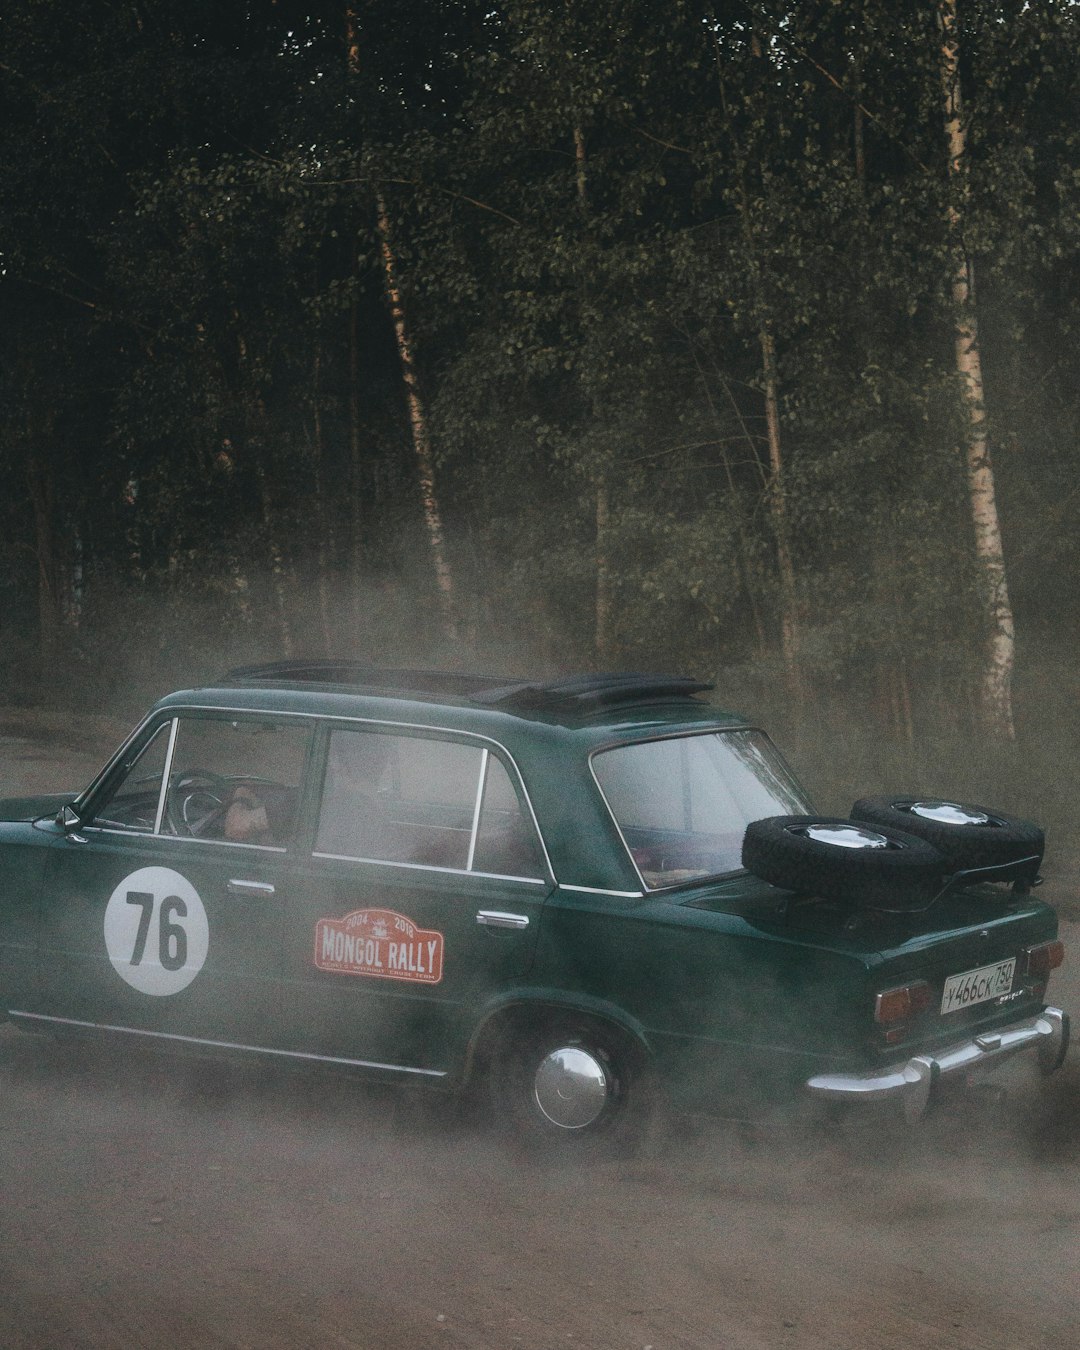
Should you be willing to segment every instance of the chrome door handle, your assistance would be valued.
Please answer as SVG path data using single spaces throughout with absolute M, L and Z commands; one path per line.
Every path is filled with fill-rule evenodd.
M 515 929 L 526 929 L 529 924 L 529 916 L 497 911 L 481 911 L 477 913 L 476 920 L 479 925 Z
M 273 884 L 248 880 L 232 879 L 227 882 L 227 890 L 229 894 L 239 896 L 247 896 L 263 898 L 269 898 L 275 894 L 275 888 Z

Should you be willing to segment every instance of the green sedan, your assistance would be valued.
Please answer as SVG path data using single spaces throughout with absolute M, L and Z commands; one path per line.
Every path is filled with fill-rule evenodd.
M 701 699 L 709 686 L 670 676 L 616 675 L 533 681 L 367 668 L 344 662 L 285 662 L 233 671 L 214 685 L 164 697 L 83 793 L 0 801 L 0 1014 L 25 1029 L 348 1069 L 455 1090 L 482 1084 L 500 1116 L 536 1140 L 572 1148 L 631 1129 L 657 1094 L 701 1108 L 746 1111 L 800 1098 L 830 1104 L 883 1103 L 913 1119 L 937 1096 L 1019 1054 L 1050 1073 L 1067 1051 L 1068 1016 L 1046 1002 L 1047 979 L 1063 957 L 1053 910 L 1032 897 L 1043 845 L 1037 828 L 980 808 L 931 798 L 874 798 L 844 819 L 820 818 L 765 733 Z

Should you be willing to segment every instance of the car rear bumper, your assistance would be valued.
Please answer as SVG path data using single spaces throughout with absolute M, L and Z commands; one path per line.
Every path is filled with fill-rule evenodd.
M 856 1103 L 894 1100 L 899 1103 L 907 1120 L 915 1120 L 922 1115 L 938 1082 L 953 1075 L 965 1075 L 989 1071 L 1005 1060 L 1021 1053 L 1035 1054 L 1042 1073 L 1049 1074 L 1059 1067 L 1066 1054 L 1069 1038 L 1069 1016 L 1058 1008 L 1046 1007 L 1039 1015 L 949 1046 L 932 1054 L 916 1055 L 904 1062 L 867 1074 L 833 1073 L 815 1076 L 808 1081 L 807 1088 L 818 1099 Z

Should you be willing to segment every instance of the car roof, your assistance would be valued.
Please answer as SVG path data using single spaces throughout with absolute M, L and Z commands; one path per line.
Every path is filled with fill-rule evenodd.
M 696 697 L 711 690 L 713 685 L 687 677 L 635 672 L 571 675 L 548 680 L 522 679 L 448 671 L 376 667 L 348 661 L 296 660 L 233 668 L 211 685 L 168 695 L 157 707 L 180 705 L 225 709 L 314 714 L 329 717 L 359 717 L 440 725 L 439 711 L 453 709 L 452 722 L 456 728 L 481 732 L 497 725 L 509 731 L 512 725 L 589 730 L 600 740 L 633 732 L 691 729 L 702 723 L 747 726 L 744 718 L 720 710 Z

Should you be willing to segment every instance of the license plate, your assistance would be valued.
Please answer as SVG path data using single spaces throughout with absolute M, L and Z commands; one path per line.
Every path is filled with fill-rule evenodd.
M 948 977 L 945 982 L 940 1012 L 945 1014 L 993 999 L 1011 992 L 1016 958 L 1011 959 Z

